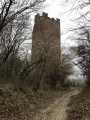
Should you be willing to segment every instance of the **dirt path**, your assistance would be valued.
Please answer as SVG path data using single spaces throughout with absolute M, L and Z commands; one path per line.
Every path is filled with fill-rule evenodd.
M 65 94 L 61 97 L 56 99 L 52 104 L 48 104 L 50 105 L 45 109 L 41 110 L 40 113 L 36 114 L 34 118 L 31 120 L 66 120 L 67 116 L 67 112 L 66 111 L 70 108 L 66 106 L 68 105 L 70 101 L 70 97 L 79 93 L 79 91 L 77 90 L 74 91 L 73 91 L 69 93 Z

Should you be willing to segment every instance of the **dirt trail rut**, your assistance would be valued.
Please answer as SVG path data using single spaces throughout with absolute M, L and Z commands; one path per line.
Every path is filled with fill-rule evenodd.
M 31 120 L 66 120 L 67 116 L 67 112 L 66 111 L 70 108 L 66 105 L 68 105 L 70 101 L 70 97 L 74 95 L 76 95 L 81 91 L 76 90 L 74 91 L 73 91 L 69 93 L 65 94 L 61 97 L 58 98 L 51 104 L 46 108 L 40 111 L 40 113 L 35 115 L 35 117 Z

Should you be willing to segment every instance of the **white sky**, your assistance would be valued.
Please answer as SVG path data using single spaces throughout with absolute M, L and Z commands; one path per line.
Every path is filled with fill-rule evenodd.
M 67 36 L 71 34 L 66 32 L 69 30 L 68 29 L 75 26 L 74 22 L 71 21 L 74 20 L 75 17 L 79 15 L 78 14 L 76 11 L 72 13 L 73 12 L 68 11 L 71 9 L 74 7 L 75 7 L 79 4 L 82 4 L 80 3 L 75 2 L 78 0 L 70 0 L 70 2 L 68 2 L 68 4 L 64 1 L 66 0 L 47 0 L 46 5 L 47 3 L 47 7 L 43 10 L 47 13 L 48 13 L 48 16 L 52 18 L 59 18 L 60 20 L 60 22 L 61 26 L 60 24 L 61 28 L 61 41 L 63 46 L 63 44 L 67 46 L 73 46 L 71 45 L 76 44 L 72 41 L 67 40 Z
M 68 43 L 66 39 L 65 41 L 67 35 L 66 34 L 62 34 L 65 32 L 66 32 L 66 31 L 71 25 L 70 16 L 68 16 L 68 13 L 61 15 L 61 14 L 65 12 L 69 9 L 71 8 L 67 8 L 67 7 L 61 4 L 63 4 L 62 1 L 64 0 L 61 0 L 61 3 L 60 0 L 50 0 L 46 3 L 49 4 L 45 10 L 46 13 L 47 11 L 48 15 L 48 16 L 52 18 L 52 17 L 55 18 L 59 18 L 60 20 L 61 31 L 61 35 L 62 45 L 63 43 L 66 44 L 68 47 L 69 43 L 69 41 Z

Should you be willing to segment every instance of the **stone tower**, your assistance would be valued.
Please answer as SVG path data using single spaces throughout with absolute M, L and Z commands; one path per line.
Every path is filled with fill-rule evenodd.
M 50 77 L 49 71 L 50 73 L 49 69 L 56 69 L 54 68 L 53 68 L 55 63 L 56 64 L 58 60 L 60 64 L 60 49 L 61 49 L 60 45 L 61 47 L 60 40 L 61 42 L 60 37 L 60 21 L 59 19 L 55 20 L 54 18 L 49 18 L 48 15 L 49 14 L 43 13 L 41 17 L 38 13 L 35 17 L 35 22 L 32 35 L 32 52 L 31 61 L 33 62 L 37 62 L 38 60 L 42 60 L 39 62 L 41 62 L 39 66 L 40 67 L 37 67 L 38 70 L 33 71 L 35 72 L 34 74 L 35 76 L 36 71 L 39 71 L 38 75 L 40 78 L 38 78 L 42 84 L 43 81 L 45 86 L 45 82 L 46 80 L 46 83 L 50 83 L 48 82 L 50 78 L 49 75 Z M 50 85 L 46 85 L 46 86 L 50 87 Z M 40 76 L 40 74 L 42 74 L 41 77 Z M 55 84 L 57 84 L 56 82 Z M 43 80 L 40 80 L 41 79 Z

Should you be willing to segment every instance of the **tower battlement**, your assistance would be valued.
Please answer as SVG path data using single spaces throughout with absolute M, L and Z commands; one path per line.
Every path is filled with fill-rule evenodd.
M 41 19 L 43 19 L 48 20 L 52 22 L 54 22 L 58 24 L 60 24 L 60 19 L 57 18 L 56 20 L 53 18 L 48 17 L 48 13 L 43 12 L 42 15 L 38 14 L 34 17 L 38 20 Z

